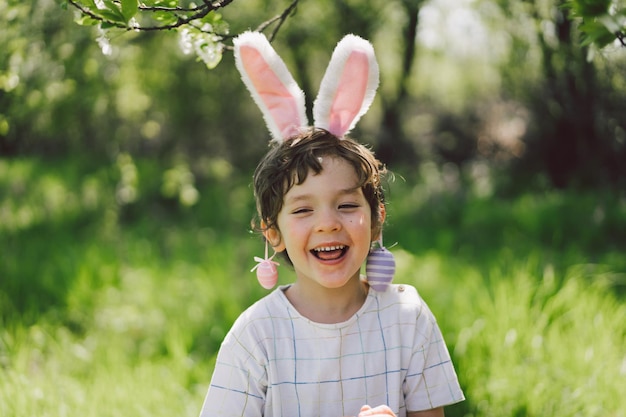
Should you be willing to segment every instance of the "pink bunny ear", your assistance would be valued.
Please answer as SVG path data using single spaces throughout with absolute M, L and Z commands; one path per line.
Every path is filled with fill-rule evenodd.
M 379 81 L 379 70 L 372 45 L 364 39 L 354 35 L 346 35 L 336 46 L 327 69 L 321 83 L 320 90 L 313 106 L 314 126 L 323 128 L 340 137 L 348 133 L 368 110 L 375 96 Z
M 274 140 L 280 143 L 286 139 L 300 132 L 301 128 L 308 125 L 308 121 L 306 117 L 304 94 L 295 81 L 282 60 L 271 46 L 267 39 L 263 34 L 256 32 L 245 32 L 234 39 L 236 65 L 245 84 L 257 105 L 261 109 L 266 123 Z

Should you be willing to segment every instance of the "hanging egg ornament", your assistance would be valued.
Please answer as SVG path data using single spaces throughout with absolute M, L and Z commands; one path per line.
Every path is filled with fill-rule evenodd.
M 366 272 L 367 280 L 371 287 L 377 291 L 384 292 L 386 290 L 393 279 L 396 264 L 392 253 L 382 246 L 371 250 L 367 258 L 366 267 Z
M 255 257 L 254 256 L 254 260 L 259 263 L 255 267 L 251 269 L 251 272 L 256 270 L 256 275 L 259 282 L 262 287 L 266 289 L 270 289 L 274 287 L 278 280 L 278 273 L 277 266 L 280 264 L 272 260 L 277 253 L 268 258 L 268 243 L 266 239 L 265 246 L 265 258 Z
M 271 289 L 276 285 L 278 278 L 278 271 L 276 265 L 278 264 L 268 259 L 260 262 L 256 267 L 256 275 L 259 282 L 262 287 L 266 289 Z

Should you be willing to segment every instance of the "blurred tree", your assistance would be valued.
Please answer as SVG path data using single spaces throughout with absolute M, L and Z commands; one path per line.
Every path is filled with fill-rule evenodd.
M 238 97 L 243 97 L 238 77 L 230 68 L 216 69 L 214 76 L 207 76 L 206 66 L 198 65 L 179 49 L 177 38 L 166 32 L 152 33 L 149 37 L 135 32 L 126 32 L 122 40 L 114 37 L 110 42 L 96 37 L 102 35 L 97 28 L 86 30 L 72 23 L 72 15 L 63 9 L 53 0 L 8 3 L 0 0 L 0 43 L 6 47 L 0 48 L 0 155 L 40 154 L 48 157 L 74 155 L 98 158 L 105 164 L 115 161 L 119 151 L 127 151 L 133 154 L 163 158 L 163 164 L 177 163 L 180 156 L 186 154 L 230 159 L 245 158 L 252 146 L 245 146 L 228 139 L 241 135 L 241 123 L 236 122 L 240 114 Z
M 417 34 L 419 11 L 424 2 L 423 0 L 404 0 L 400 2 L 405 19 L 401 27 L 401 35 L 399 39 L 401 54 L 401 68 L 398 82 L 394 93 L 388 97 L 383 95 L 383 116 L 381 126 L 380 142 L 377 153 L 384 162 L 393 160 L 402 163 L 416 164 L 416 152 L 407 139 L 402 118 L 404 114 L 402 110 L 407 104 L 409 96 L 409 81 L 412 75 L 416 56 Z
M 623 74 L 620 82 L 618 72 L 613 76 L 599 78 L 597 74 L 599 70 L 612 72 L 616 69 L 588 59 L 589 45 L 581 44 L 577 25 L 570 15 L 570 9 L 563 7 L 566 2 L 557 0 L 513 1 L 498 1 L 509 22 L 517 20 L 534 29 L 531 33 L 522 30 L 508 32 L 513 37 L 509 60 L 503 74 L 508 75 L 507 82 L 531 111 L 531 122 L 526 135 L 526 152 L 513 168 L 518 177 L 526 177 L 526 183 L 537 183 L 530 178 L 538 178 L 541 173 L 547 176 L 551 185 L 560 188 L 575 186 L 588 187 L 611 184 L 618 185 L 625 177 L 626 146 L 620 138 L 626 130 L 626 121 L 623 117 L 624 105 L 614 99 L 610 92 L 616 87 L 623 93 Z M 537 72 L 529 71 L 528 59 L 532 54 L 533 45 L 537 46 L 538 60 Z M 524 71 L 533 74 L 530 78 Z
M 222 160 L 249 171 L 267 145 L 268 135 L 259 112 L 233 70 L 232 54 L 226 53 L 232 36 L 254 27 L 265 31 L 305 92 L 309 111 L 333 48 L 342 35 L 351 32 L 372 40 L 381 64 L 381 84 L 376 102 L 353 134 L 373 146 L 388 165 L 415 164 L 430 151 L 460 167 L 478 158 L 493 160 L 495 153 L 480 152 L 484 131 L 501 125 L 494 119 L 512 110 L 511 129 L 524 134 L 523 143 L 515 137 L 514 151 L 516 183 L 543 173 L 557 187 L 624 181 L 625 87 L 623 61 L 604 58 L 605 51 L 589 62 L 590 45 L 580 43 L 581 12 L 564 0 L 487 0 L 467 2 L 483 20 L 494 17 L 493 27 L 483 44 L 465 52 L 463 59 L 450 59 L 459 50 L 458 28 L 440 24 L 432 35 L 438 40 L 449 36 L 438 56 L 420 47 L 418 31 L 432 5 L 459 5 L 441 0 L 349 0 L 345 1 L 247 0 L 245 8 L 228 1 L 199 5 L 177 1 L 157 2 L 67 0 L 35 0 L 29 3 L 0 1 L 0 60 L 0 150 L 1 154 L 90 154 L 111 164 L 120 152 L 159 159 L 165 169 L 187 162 L 199 181 L 208 173 L 213 160 Z M 498 58 L 472 69 L 468 56 L 482 50 L 500 49 Z M 450 105 L 452 95 L 463 96 L 463 106 Z M 606 9 L 619 20 L 619 3 Z M 80 29 L 71 19 L 93 26 Z M 58 6 L 70 4 L 75 16 Z M 206 65 L 193 62 L 196 57 Z
M 44 154 L 58 154 L 70 149 L 78 151 L 91 146 L 99 147 L 100 135 L 118 122 L 113 116 L 115 104 L 115 65 L 103 60 L 99 51 L 89 47 L 92 42 L 89 32 L 68 30 L 72 25 L 64 16 L 68 17 L 53 0 L 37 0 L 32 2 L 0 2 L 0 64 L 0 151 L 4 155 L 18 153 L 26 149 L 35 149 Z
M 262 1 L 249 3 L 245 10 L 239 7 L 236 11 L 229 1 L 197 4 L 180 1 L 149 0 L 138 5 L 137 0 L 114 1 L 68 0 L 69 4 L 78 9 L 81 15 L 77 22 L 87 25 L 97 25 L 100 29 L 101 46 L 107 49 L 107 34 L 101 31 L 140 31 L 179 30 L 184 49 L 195 52 L 212 70 L 219 63 L 226 41 L 254 25 L 257 30 L 266 30 L 272 26 L 271 40 L 289 16 L 298 13 L 298 24 L 284 27 L 285 51 L 282 55 L 289 55 L 294 67 L 294 72 L 306 94 L 309 113 L 314 96 L 309 57 L 315 48 L 330 51 L 336 41 L 345 33 L 355 33 L 372 40 L 380 27 L 392 27 L 383 17 L 394 13 L 401 34 L 395 38 L 399 69 L 395 86 L 382 96 L 382 113 L 379 136 L 379 154 L 384 161 L 415 162 L 416 152 L 408 143 L 403 129 L 402 110 L 409 95 L 408 86 L 416 56 L 416 38 L 419 10 L 424 1 L 401 0 L 384 3 L 369 0 L 301 2 L 295 0 L 282 6 L 282 11 L 263 22 L 258 22 L 259 10 L 272 10 L 277 2 Z M 226 20 L 237 28 L 231 34 Z M 253 16 L 245 11 L 255 12 Z

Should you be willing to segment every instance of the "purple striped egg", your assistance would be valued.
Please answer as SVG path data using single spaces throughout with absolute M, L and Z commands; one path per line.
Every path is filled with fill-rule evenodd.
M 392 253 L 383 247 L 383 248 L 372 249 L 368 256 L 366 264 L 366 274 L 367 280 L 371 287 L 377 291 L 386 291 L 393 278 L 395 271 L 395 261 Z

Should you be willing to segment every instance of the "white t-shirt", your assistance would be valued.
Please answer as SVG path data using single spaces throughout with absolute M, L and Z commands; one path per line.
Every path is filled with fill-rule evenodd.
M 248 417 L 330 417 L 357 416 L 362 405 L 378 406 L 385 403 L 400 417 L 406 416 L 407 411 L 427 410 L 464 400 L 450 356 L 433 314 L 412 285 L 390 285 L 386 292 L 378 292 L 370 288 L 366 301 L 357 313 L 346 322 L 334 324 L 320 324 L 301 316 L 284 295 L 285 286 L 279 288 L 250 307 L 238 318 L 222 343 L 209 389 L 201 413 L 201 417 L 243 416 Z

